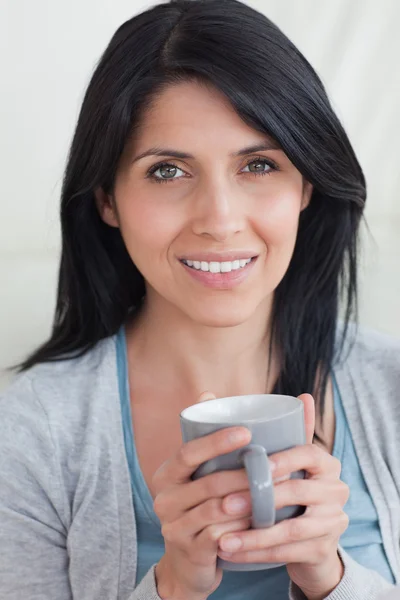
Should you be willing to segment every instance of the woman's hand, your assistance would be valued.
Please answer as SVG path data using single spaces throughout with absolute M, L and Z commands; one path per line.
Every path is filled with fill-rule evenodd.
M 250 442 L 251 434 L 249 430 L 243 427 L 230 427 L 184 444 L 175 456 L 163 463 L 154 476 L 152 482 L 156 490 L 154 509 L 162 524 L 162 532 L 165 542 L 165 553 L 157 565 L 155 571 L 158 595 L 162 598 L 178 600 L 204 600 L 220 585 L 222 578 L 222 570 L 216 567 L 219 538 L 225 533 L 245 530 L 250 526 L 251 502 L 238 510 L 224 511 L 222 507 L 224 497 L 233 493 L 244 492 L 250 488 L 245 469 L 216 472 L 193 481 L 190 476 L 204 462 L 242 447 Z M 241 439 L 230 437 L 235 431 L 242 433 Z M 200 400 L 208 399 L 203 394 Z M 214 397 L 211 393 L 207 397 Z
M 349 487 L 340 480 L 341 464 L 339 460 L 312 443 L 315 424 L 315 410 L 313 397 L 305 393 L 299 398 L 304 402 L 307 444 L 271 455 L 276 467 L 273 473 L 274 478 L 284 477 L 297 470 L 306 469 L 307 479 L 289 479 L 274 486 L 276 509 L 291 505 L 302 505 L 307 506 L 305 513 L 298 517 L 285 520 L 269 528 L 244 531 L 231 535 L 223 535 L 220 539 L 220 549 L 218 553 L 222 558 L 235 562 L 285 562 L 290 579 L 302 590 L 309 600 L 322 600 L 338 585 L 343 575 L 343 566 L 337 551 L 340 537 L 348 525 L 348 518 L 343 508 L 349 497 Z M 233 554 L 225 554 L 223 550 L 231 552 L 228 542 L 237 539 L 241 546 L 236 548 Z M 249 494 L 239 494 L 248 500 Z

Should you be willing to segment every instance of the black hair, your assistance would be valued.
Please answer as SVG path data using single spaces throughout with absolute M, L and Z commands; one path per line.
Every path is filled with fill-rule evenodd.
M 62 244 L 55 315 L 50 338 L 17 366 L 20 373 L 36 364 L 84 354 L 103 338 L 113 335 L 133 312 L 139 308 L 145 295 L 144 279 L 131 260 L 119 230 L 103 223 L 95 202 L 94 190 L 100 186 L 107 193 L 112 192 L 120 157 L 147 106 L 170 84 L 194 80 L 215 86 L 225 95 L 244 122 L 276 140 L 294 165 L 313 186 L 310 204 L 301 214 L 294 252 L 288 269 L 274 293 L 271 340 L 278 346 L 282 367 L 274 391 L 294 395 L 306 392 L 314 393 L 318 416 L 323 417 L 326 386 L 338 347 L 342 348 L 350 320 L 357 320 L 357 254 L 359 225 L 366 199 L 366 184 L 362 170 L 342 125 L 333 110 L 321 79 L 303 55 L 278 27 L 263 14 L 237 0 L 174 0 L 153 6 L 122 24 L 115 33 L 96 66 L 84 96 L 64 175 L 61 197 L 61 220 Z M 336 336 L 341 301 L 344 309 L 344 325 L 340 338 Z

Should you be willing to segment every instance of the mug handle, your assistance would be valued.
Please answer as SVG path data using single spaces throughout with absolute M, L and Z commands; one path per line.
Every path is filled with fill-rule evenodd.
M 239 454 L 245 467 L 249 481 L 252 506 L 252 528 L 256 529 L 270 527 L 275 524 L 275 502 L 272 476 L 268 457 L 264 447 L 256 444 L 250 444 Z

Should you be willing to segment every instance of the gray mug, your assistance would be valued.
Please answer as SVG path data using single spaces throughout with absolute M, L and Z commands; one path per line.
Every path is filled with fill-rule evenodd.
M 268 528 L 285 519 L 296 517 L 304 513 L 306 507 L 297 505 L 275 509 L 274 489 L 268 456 L 281 451 L 306 443 L 303 402 L 297 398 L 284 395 L 261 394 L 257 395 L 245 395 L 208 400 L 191 406 L 183 410 L 180 415 L 181 432 L 184 443 L 228 427 L 243 425 L 252 432 L 251 443 L 235 451 L 217 457 L 202 464 L 192 475 L 192 479 L 197 479 L 203 476 L 222 470 L 246 469 L 248 478 L 252 504 L 251 528 Z M 268 569 L 281 566 L 286 563 L 234 563 L 217 557 L 217 566 L 229 571 L 247 571 Z M 305 478 L 305 470 L 299 470 L 290 474 L 290 479 Z

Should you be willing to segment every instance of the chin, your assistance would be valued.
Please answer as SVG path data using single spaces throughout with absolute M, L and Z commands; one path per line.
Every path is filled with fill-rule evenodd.
M 191 310 L 189 314 L 190 318 L 198 324 L 209 327 L 234 327 L 240 325 L 250 319 L 253 315 L 256 309 L 248 307 L 247 309 L 243 305 L 235 307 L 235 306 L 225 304 L 224 306 L 210 308 L 210 310 L 205 310 L 203 306 L 197 310 Z

